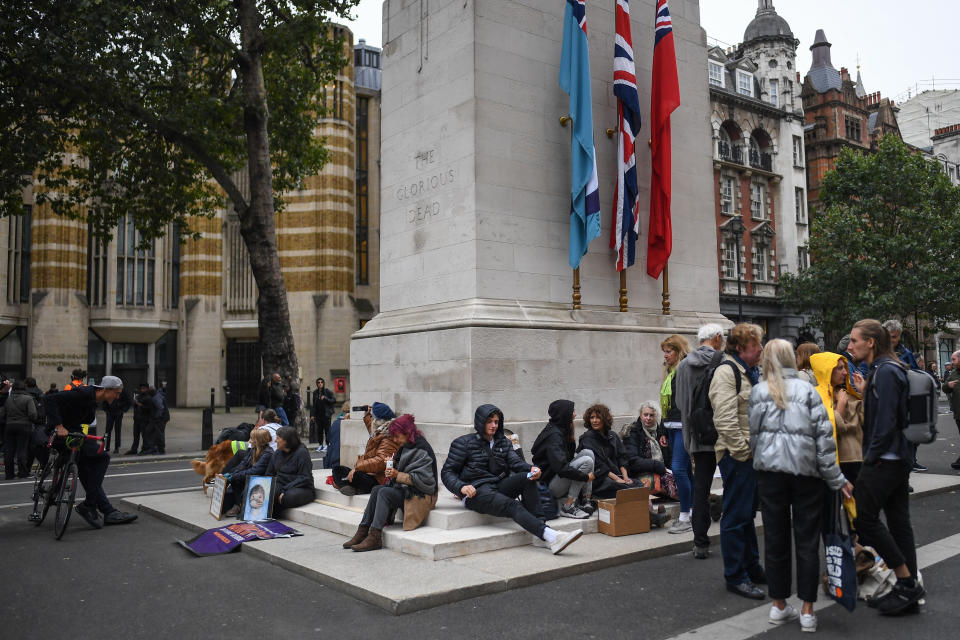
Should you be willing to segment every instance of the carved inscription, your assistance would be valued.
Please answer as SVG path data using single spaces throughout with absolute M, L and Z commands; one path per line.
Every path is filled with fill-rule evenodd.
M 454 183 L 456 176 L 456 169 L 439 166 L 439 155 L 436 149 L 419 150 L 414 156 L 414 168 L 419 175 L 416 179 L 400 185 L 396 188 L 395 195 L 398 202 L 408 203 L 405 212 L 406 221 L 410 224 L 422 223 L 441 215 L 441 192 Z

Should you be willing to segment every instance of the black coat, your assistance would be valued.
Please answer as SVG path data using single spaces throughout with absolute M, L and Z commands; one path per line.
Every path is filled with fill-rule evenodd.
M 48 432 L 54 427 L 61 425 L 69 431 L 79 431 L 80 424 L 91 424 L 95 420 L 97 406 L 96 389 L 90 386 L 85 386 L 44 396 L 44 403 L 47 420 Z
M 282 493 L 293 488 L 314 488 L 313 470 L 310 455 L 305 446 L 302 445 L 294 451 L 287 453 L 279 449 L 275 452 L 270 460 L 266 474 L 276 476 L 277 482 L 277 494 Z
M 574 403 L 567 400 L 556 400 L 549 406 L 550 421 L 537 437 L 531 450 L 533 464 L 542 470 L 541 481 L 547 484 L 556 476 L 579 481 L 588 481 L 589 475 L 570 466 L 570 462 L 575 456 L 576 444 L 569 438 L 573 427 L 572 421 L 574 408 Z
M 864 464 L 875 464 L 885 453 L 895 453 L 903 464 L 910 464 L 913 460 L 913 449 L 901 430 L 907 425 L 908 381 L 904 367 L 887 357 L 882 357 L 871 362 L 864 399 L 863 450 Z
M 597 486 L 608 477 L 609 472 L 620 476 L 620 467 L 626 467 L 628 461 L 623 444 L 617 435 L 612 431 L 605 434 L 589 429 L 580 437 L 578 451 L 586 449 L 593 451 L 595 458 L 595 465 L 594 472 L 596 479 L 593 486 Z
M 445 487 L 457 496 L 461 496 L 461 489 L 466 485 L 478 486 L 498 482 L 512 472 L 528 472 L 531 467 L 513 449 L 512 443 L 503 435 L 503 415 L 497 407 L 488 404 L 478 407 L 475 414 L 475 434 L 460 436 L 451 443 L 449 453 L 441 471 L 441 480 Z M 482 436 L 487 418 L 495 413 L 500 416 L 500 425 L 491 442 Z
M 652 459 L 650 439 L 638 420 L 632 424 L 623 440 L 624 449 L 627 460 L 626 468 L 631 476 L 647 473 L 655 473 L 664 474 L 665 466 L 663 462 Z

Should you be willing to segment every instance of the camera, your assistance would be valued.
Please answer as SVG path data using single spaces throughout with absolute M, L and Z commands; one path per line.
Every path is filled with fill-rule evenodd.
M 370 410 L 370 405 L 362 405 L 358 406 L 352 406 L 351 408 L 351 412 L 361 412 L 365 413 Z

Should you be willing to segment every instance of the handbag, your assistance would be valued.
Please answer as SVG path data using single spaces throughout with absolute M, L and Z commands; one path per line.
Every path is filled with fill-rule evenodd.
M 854 611 L 856 604 L 858 587 L 857 570 L 848 518 L 843 506 L 842 494 L 838 491 L 831 494 L 831 515 L 824 538 L 824 543 L 826 558 L 826 591 L 830 597 L 849 611 Z

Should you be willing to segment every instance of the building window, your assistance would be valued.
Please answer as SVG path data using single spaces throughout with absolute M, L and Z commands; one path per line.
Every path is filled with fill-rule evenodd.
M 797 251 L 798 253 L 798 270 L 802 270 L 809 267 L 809 255 L 807 247 L 798 247 Z
M 723 88 L 725 86 L 724 73 L 724 69 L 723 65 L 712 61 L 708 61 L 709 79 L 709 84 L 715 86 Z
M 737 246 L 735 240 L 732 236 L 726 236 L 722 243 L 722 274 L 724 278 L 732 279 L 736 279 L 737 275 L 735 262 L 736 258 Z
M 107 302 L 107 244 L 102 240 L 95 237 L 93 225 L 88 223 L 88 236 L 87 293 L 87 300 L 91 306 L 104 306 Z
M 756 220 L 765 220 L 764 193 L 764 186 L 759 180 L 753 180 L 750 185 L 751 201 L 750 207 L 752 218 Z
M 779 108 L 779 89 L 778 80 L 774 79 L 769 80 L 769 100 L 771 105 L 775 107 Z
M 803 141 L 801 137 L 797 136 L 793 136 L 793 163 L 794 167 L 803 168 Z
M 369 285 L 369 175 L 368 171 L 369 161 L 369 114 L 370 98 L 358 98 L 356 133 L 357 138 L 356 147 L 356 224 L 355 235 L 356 249 L 356 285 Z
M 795 206 L 796 224 L 807 224 L 806 207 L 804 203 L 804 190 L 801 188 L 795 188 Z
M 776 279 L 776 273 L 775 258 L 772 247 L 768 246 L 765 242 L 755 241 L 751 249 L 753 265 L 752 263 L 754 281 L 760 282 L 774 282 Z
M 10 216 L 8 220 L 8 262 L 7 303 L 14 304 L 28 302 L 30 297 L 31 279 L 30 267 L 31 261 L 31 252 L 32 206 L 25 204 L 23 214 Z
M 155 253 L 153 244 L 144 245 L 142 233 L 136 230 L 132 216 L 125 216 L 117 230 L 117 284 L 116 305 L 121 306 L 153 306 L 155 287 Z
M 720 196 L 721 202 L 721 212 L 725 215 L 734 215 L 735 201 L 736 179 L 730 176 L 724 175 L 721 178 L 721 192 Z
M 753 75 L 750 73 L 738 70 L 737 73 L 737 91 L 741 94 L 752 97 L 753 95 Z
M 861 140 L 861 123 L 859 117 L 855 117 L 845 116 L 846 138 L 850 140 L 860 142 Z
M 181 246 L 179 240 L 179 231 L 177 225 L 170 225 L 167 231 L 166 240 L 166 250 L 163 280 L 166 284 L 164 306 L 173 309 L 178 307 L 180 291 L 180 276 Z

